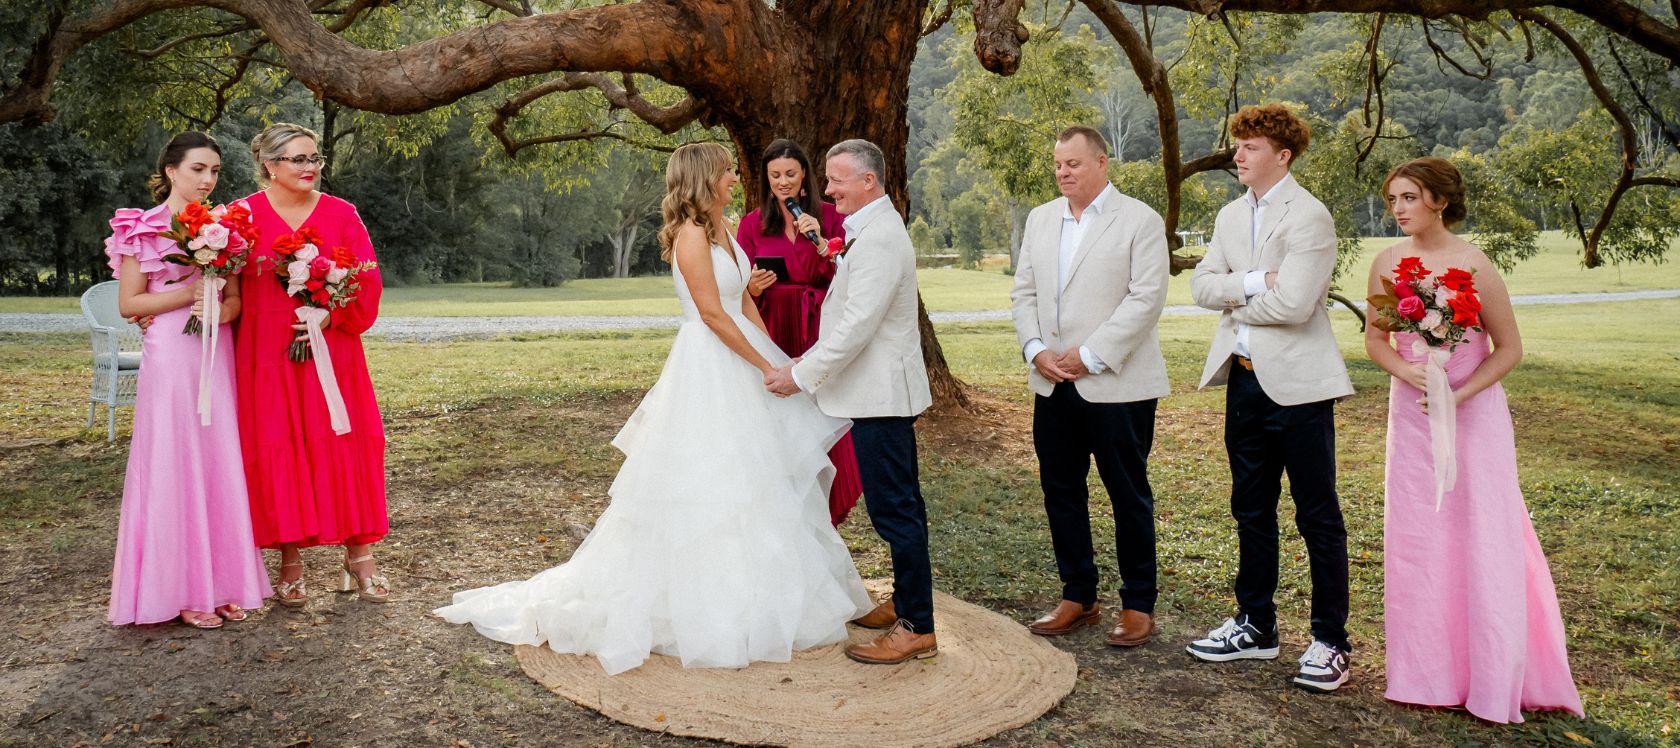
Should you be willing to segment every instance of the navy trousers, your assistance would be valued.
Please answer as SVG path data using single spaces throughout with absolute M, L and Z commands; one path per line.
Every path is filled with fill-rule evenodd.
M 925 503 L 920 492 L 914 417 L 855 418 L 851 430 L 866 507 L 875 530 L 890 547 L 894 578 L 893 601 L 897 615 L 917 633 L 934 632 L 931 563 L 929 558 L 927 521 Z

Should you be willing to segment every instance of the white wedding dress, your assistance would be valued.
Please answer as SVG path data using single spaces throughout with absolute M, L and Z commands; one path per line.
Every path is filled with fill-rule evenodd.
M 569 561 L 524 580 L 457 593 L 452 604 L 434 611 L 452 623 L 471 623 L 484 636 L 510 644 L 547 645 L 559 652 L 595 656 L 609 675 L 638 667 L 653 651 L 679 658 L 685 667 L 743 667 L 751 661 L 788 662 L 793 651 L 846 640 L 846 622 L 869 610 L 871 602 L 842 539 L 830 524 L 826 495 L 835 470 L 826 453 L 850 426 L 848 421 L 823 415 L 807 393 L 780 399 L 765 389 L 761 372 L 733 352 L 701 321 L 679 267 L 672 271 L 684 316 L 661 375 L 612 443 L 627 456 L 610 489 L 611 502 Z M 714 276 L 725 308 L 734 309 L 750 273 L 749 261 L 733 240 L 730 247 L 712 246 Z M 777 367 L 788 361 L 771 339 L 737 311 L 731 315 L 754 347 Z

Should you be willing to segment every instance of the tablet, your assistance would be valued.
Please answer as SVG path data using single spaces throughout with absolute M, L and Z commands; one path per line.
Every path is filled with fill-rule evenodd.
M 755 261 L 755 267 L 773 272 L 776 276 L 778 282 L 789 282 L 790 277 L 785 258 L 780 256 L 760 256 Z

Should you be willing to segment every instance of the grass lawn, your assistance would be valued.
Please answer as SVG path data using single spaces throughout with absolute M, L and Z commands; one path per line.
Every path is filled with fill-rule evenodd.
M 570 281 L 557 288 L 511 288 L 505 283 L 446 284 L 388 289 L 382 301 L 382 314 L 393 316 L 673 316 L 680 313 L 667 276 L 621 279 L 584 279 Z M 1581 269 L 1578 245 L 1557 231 L 1542 235 L 1540 253 L 1506 276 L 1513 294 L 1605 292 L 1680 287 L 1680 263 Z M 1013 278 L 999 271 L 1007 258 L 991 258 L 990 270 L 924 269 L 917 274 L 925 303 L 931 312 L 1008 309 Z M 0 297 L 0 312 L 73 313 L 79 310 L 75 298 Z M 1396 240 L 1388 238 L 1369 239 L 1353 270 L 1337 284 L 1349 298 L 1364 298 L 1363 280 L 1371 258 Z M 1170 279 L 1168 305 L 1193 304 L 1189 291 L 1190 273 L 1186 272 Z
M 113 629 L 102 620 L 127 445 L 82 428 L 87 351 L 81 335 L 0 335 L 0 565 L 0 626 L 13 634 L 0 642 L 0 746 L 176 738 L 175 744 L 451 744 L 694 745 L 690 742 L 620 726 L 553 696 L 520 673 L 507 648 L 426 615 L 458 589 L 523 577 L 564 559 L 601 508 L 620 459 L 608 442 L 661 369 L 669 331 L 631 331 L 416 344 L 369 341 L 368 350 L 387 421 L 392 534 L 379 551 L 399 593 L 389 606 L 366 606 L 316 590 L 305 611 L 270 610 L 238 628 L 205 634 L 171 626 Z M 1075 693 L 1041 720 L 987 742 L 999 746 L 1206 745 L 1674 745 L 1680 722 L 1680 440 L 1680 367 L 1672 330 L 1650 321 L 1680 319 L 1680 298 L 1655 301 L 1518 308 L 1528 356 L 1505 382 L 1512 399 L 1523 488 L 1562 600 L 1574 672 L 1586 703 L 1586 720 L 1536 712 L 1525 725 L 1490 726 L 1454 711 L 1401 708 L 1382 699 L 1382 479 L 1387 378 L 1366 360 L 1351 315 L 1333 315 L 1359 393 L 1338 407 L 1340 480 L 1353 560 L 1354 681 L 1335 695 L 1316 698 L 1286 686 L 1295 658 L 1307 643 L 1308 575 L 1301 541 L 1286 530 L 1279 604 L 1285 655 L 1275 662 L 1208 667 L 1183 655 L 1182 645 L 1229 614 L 1236 541 L 1227 506 L 1228 474 L 1220 439 L 1223 393 L 1192 390 L 1215 320 L 1210 317 L 1165 318 L 1160 326 L 1175 393 L 1162 401 L 1152 461 L 1163 575 L 1157 640 L 1137 651 L 1110 651 L 1092 629 L 1057 642 L 1080 660 Z M 1010 327 L 988 323 L 942 327 L 941 339 L 954 370 L 976 390 L 976 413 L 932 413 L 919 425 L 937 585 L 947 591 L 1025 622 L 1052 604 L 1057 588 L 1029 439 L 1030 408 Z M 886 554 L 861 511 L 842 530 L 866 576 L 886 575 Z M 979 298 L 958 270 L 923 274 L 930 297 Z M 1111 546 L 1113 527 L 1099 483 L 1091 500 L 1098 547 Z M 306 551 L 312 587 L 326 581 L 334 551 Z M 1641 287 L 1680 285 L 1668 265 L 1640 270 Z M 1104 602 L 1116 603 L 1111 557 L 1103 552 Z M 452 289 L 401 290 L 446 305 Z M 640 279 L 652 295 L 664 279 Z

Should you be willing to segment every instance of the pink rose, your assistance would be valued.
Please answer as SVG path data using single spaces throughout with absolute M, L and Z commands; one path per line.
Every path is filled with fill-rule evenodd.
M 1421 299 L 1414 295 L 1400 299 L 1397 305 L 1397 311 L 1402 318 L 1414 322 L 1421 320 L 1426 312 L 1424 303 Z
M 331 260 L 325 256 L 319 255 L 309 261 L 309 268 L 314 275 L 324 275 L 333 268 L 333 264 Z

